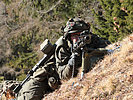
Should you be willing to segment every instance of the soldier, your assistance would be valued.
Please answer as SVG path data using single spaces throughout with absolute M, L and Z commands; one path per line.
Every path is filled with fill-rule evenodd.
M 104 53 L 105 55 L 106 50 L 101 50 L 98 48 L 104 48 L 110 42 L 102 40 L 102 38 L 100 38 L 96 35 L 92 34 L 90 31 L 90 25 L 86 23 L 82 20 L 78 18 L 71 18 L 66 24 L 66 25 L 63 30 L 64 35 L 59 38 L 56 43 L 56 45 L 55 52 L 45 65 L 36 70 L 36 72 L 30 78 L 23 86 L 18 95 L 18 100 L 40 100 L 42 99 L 44 94 L 48 92 L 50 91 L 48 90 L 54 90 L 58 88 L 60 84 L 60 80 L 64 79 L 68 79 L 75 75 L 76 69 L 81 66 L 82 61 L 83 57 L 82 56 L 82 52 L 84 48 L 79 48 L 74 51 L 73 46 L 74 48 L 74 46 L 78 40 L 80 35 L 83 31 L 86 31 L 89 36 L 89 43 L 85 46 L 88 46 L 89 47 L 88 52 L 84 52 L 91 55 L 92 56 L 83 56 L 85 57 L 83 67 L 83 72 L 87 72 L 89 68 L 87 67 L 91 67 L 91 62 L 93 58 L 101 58 L 97 56 L 99 54 L 103 56 Z M 95 50 L 96 52 L 92 54 L 92 50 Z M 103 51 L 101 52 L 103 53 L 95 53 L 98 51 L 99 52 Z M 98 57 L 93 57 L 93 55 L 94 54 Z M 87 63 L 87 60 L 89 60 L 89 63 Z

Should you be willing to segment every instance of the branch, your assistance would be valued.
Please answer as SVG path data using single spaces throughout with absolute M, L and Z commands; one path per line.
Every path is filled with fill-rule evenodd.
M 49 13 L 51 11 L 56 7 L 58 7 L 56 6 L 60 4 L 62 0 L 60 0 L 48 10 L 46 11 L 42 10 L 40 11 L 36 10 L 38 13 L 43 14 Z

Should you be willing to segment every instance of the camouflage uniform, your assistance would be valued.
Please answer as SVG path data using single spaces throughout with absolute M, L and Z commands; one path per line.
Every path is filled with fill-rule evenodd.
M 70 35 L 66 34 L 65 35 L 60 37 L 56 43 L 56 46 L 55 53 L 50 59 L 47 64 L 46 64 L 38 69 L 29 80 L 23 86 L 18 95 L 18 100 L 42 100 L 40 99 L 44 97 L 42 96 L 50 90 L 55 90 L 59 86 L 61 78 L 62 79 L 68 79 L 72 77 L 72 72 L 73 66 L 70 66 L 68 63 L 71 58 L 72 53 L 71 50 L 71 46 L 72 42 L 70 40 L 68 36 Z M 96 54 L 94 58 L 92 52 L 88 52 L 86 53 L 91 55 L 87 56 L 86 55 L 85 61 L 86 67 L 83 67 L 83 70 L 86 71 L 91 67 L 92 63 L 91 62 L 96 62 L 96 59 L 101 58 L 101 55 L 102 57 L 104 53 L 105 55 L 106 50 L 100 50 L 97 48 L 103 48 L 107 45 L 105 41 L 101 40 L 102 39 L 93 34 L 92 36 L 92 40 L 90 44 L 88 46 L 89 48 L 93 48 L 97 52 L 97 56 Z M 81 62 L 82 56 L 80 51 L 80 55 L 78 57 L 79 62 L 78 60 L 76 63 L 78 62 L 78 64 L 75 69 L 79 67 L 81 64 Z M 63 30 L 69 30 L 69 27 L 66 27 L 68 28 Z M 95 60 L 93 61 L 93 57 Z M 103 53 L 100 53 L 101 51 Z M 84 30 L 79 30 L 82 31 Z M 100 57 L 99 55 L 100 54 Z
M 70 45 L 69 47 L 67 41 L 64 40 L 63 37 L 59 37 L 61 38 L 55 43 L 57 44 L 56 48 L 55 53 L 50 59 L 48 63 L 44 66 L 43 66 L 37 70 L 29 80 L 25 83 L 20 91 L 17 99 L 20 100 L 41 100 L 39 99 L 43 98 L 43 94 L 47 93 L 49 90 L 58 88 L 59 83 L 60 84 L 59 80 L 62 79 L 66 79 L 71 77 L 71 67 L 67 64 L 71 54 L 70 49 Z M 51 81 L 52 78 L 56 79 L 55 80 L 54 84 L 52 79 L 52 81 Z
M 58 75 L 56 75 L 56 71 L 54 69 L 55 65 L 54 61 L 54 57 L 51 57 L 50 61 L 44 66 L 43 66 L 36 70 L 36 72 L 34 72 L 33 76 L 31 76 L 29 80 L 24 84 L 18 95 L 18 96 L 17 100 L 41 100 L 42 97 L 43 99 L 43 95 L 47 92 L 52 89 L 48 84 L 48 80 L 52 78 L 53 77 L 55 78 L 53 79 L 58 78 Z

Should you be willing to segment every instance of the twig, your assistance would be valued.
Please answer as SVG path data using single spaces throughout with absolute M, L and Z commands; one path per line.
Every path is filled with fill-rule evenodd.
M 62 0 L 60 0 L 48 10 L 46 11 L 42 10 L 40 11 L 36 10 L 38 13 L 43 14 L 49 13 L 51 11 L 58 5 L 59 5 Z

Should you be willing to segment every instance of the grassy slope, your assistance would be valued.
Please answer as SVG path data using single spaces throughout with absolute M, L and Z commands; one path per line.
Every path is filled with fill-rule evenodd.
M 125 39 L 121 42 L 122 46 L 120 49 L 120 51 L 117 51 L 112 54 L 108 55 L 106 55 L 104 59 L 97 64 L 90 72 L 86 73 L 84 79 L 81 81 L 79 81 L 79 75 L 75 78 L 68 80 L 70 81 L 63 82 L 63 83 L 60 88 L 52 93 L 48 94 L 44 99 L 45 100 L 133 100 L 133 36 L 129 36 L 129 37 Z M 72 85 L 73 81 L 75 83 L 73 87 Z

